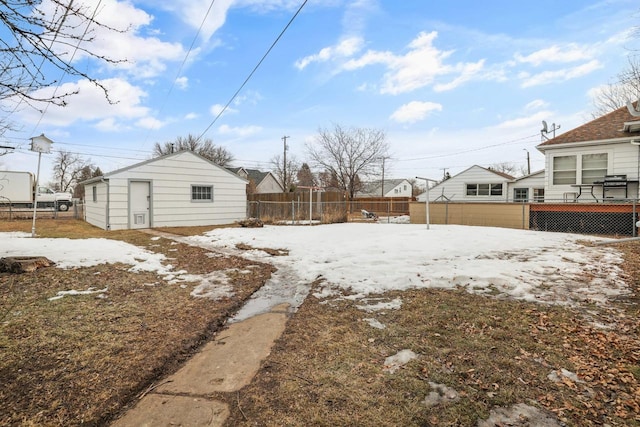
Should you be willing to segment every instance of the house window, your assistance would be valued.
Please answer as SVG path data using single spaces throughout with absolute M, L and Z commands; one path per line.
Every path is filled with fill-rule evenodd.
M 213 186 L 209 186 L 191 185 L 191 202 L 213 202 Z
M 405 185 L 407 184 L 403 185 L 403 190 L 406 191 L 407 191 L 407 185 Z
M 576 184 L 576 156 L 559 156 L 553 158 L 553 185 L 569 185 Z
M 92 200 L 93 202 L 97 202 L 97 186 L 93 185 L 95 186 L 92 186 Z
M 502 196 L 502 184 L 494 184 L 484 183 L 482 184 L 466 184 L 466 195 L 469 196 Z
M 514 188 L 514 201 L 527 201 L 528 199 L 528 188 Z
M 608 158 L 607 153 L 601 153 L 597 154 L 588 154 L 582 155 L 582 184 L 591 184 L 596 181 L 602 181 L 607 174 Z
M 537 189 L 533 189 L 533 200 L 536 202 L 544 202 L 544 188 L 541 188 Z

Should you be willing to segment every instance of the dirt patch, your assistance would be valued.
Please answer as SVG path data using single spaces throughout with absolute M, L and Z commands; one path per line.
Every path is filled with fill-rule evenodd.
M 127 241 L 153 252 L 163 253 L 176 270 L 183 270 L 191 275 L 225 272 L 233 292 L 221 298 L 193 298 L 192 293 L 198 282 L 182 281 L 176 283 L 152 273 L 132 273 L 127 265 L 104 265 L 66 270 L 55 268 L 42 269 L 20 275 L 0 274 L 0 373 L 4 385 L 0 389 L 0 425 L 98 425 L 111 419 L 129 405 L 159 377 L 173 372 L 204 343 L 211 339 L 228 317 L 236 311 L 271 275 L 273 268 L 269 265 L 226 256 L 138 232 L 106 233 L 109 237 Z M 68 221 L 61 225 L 66 231 L 54 230 L 58 224 L 41 224 L 42 234 L 81 237 L 107 237 L 100 231 L 81 222 L 72 228 Z M 59 291 L 76 290 L 59 298 Z

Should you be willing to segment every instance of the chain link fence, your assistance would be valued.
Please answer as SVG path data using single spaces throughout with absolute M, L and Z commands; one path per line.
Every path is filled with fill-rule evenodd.
M 445 202 L 430 202 L 429 207 L 430 224 L 451 224 L 489 226 L 524 229 L 543 231 L 616 236 L 637 236 L 638 208 L 638 200 L 630 199 L 619 201 L 600 201 L 591 203 L 575 202 L 568 202 L 564 200 L 547 200 L 538 203 L 520 202 L 491 203 Z M 416 203 L 411 204 L 411 223 L 426 223 L 426 203 Z
M 72 205 L 70 206 L 65 202 L 62 211 L 61 207 L 56 204 L 45 207 L 38 207 L 36 211 L 36 218 L 61 219 L 84 219 L 83 203 L 79 200 L 74 200 Z M 33 219 L 33 208 L 25 207 L 15 207 L 9 202 L 0 198 L 0 220 L 10 220 Z
M 529 228 L 534 230 L 617 236 L 637 236 L 638 208 L 638 200 L 628 200 L 628 201 L 589 203 L 566 203 L 558 201 L 547 201 L 543 203 L 529 205 Z

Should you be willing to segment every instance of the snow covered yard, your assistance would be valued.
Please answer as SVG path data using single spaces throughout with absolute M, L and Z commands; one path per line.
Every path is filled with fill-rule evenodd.
M 217 229 L 200 236 L 189 237 L 188 242 L 231 252 L 239 243 L 256 248 L 278 248 L 290 251 L 287 257 L 274 257 L 259 249 L 244 252 L 244 256 L 272 263 L 279 268 L 293 269 L 299 281 L 309 283 L 320 277 L 325 279 L 324 287 L 316 292 L 316 296 L 327 297 L 345 293 L 352 299 L 361 299 L 371 294 L 380 294 L 388 291 L 421 288 L 441 288 L 452 289 L 461 286 L 472 292 L 554 304 L 574 305 L 584 303 L 606 304 L 608 300 L 629 293 L 620 269 L 621 253 L 611 246 L 594 246 L 589 243 L 605 239 L 581 235 L 495 228 L 433 225 L 428 231 L 424 225 L 377 223 L 349 223 L 318 226 L 283 227 L 271 226 L 255 229 Z

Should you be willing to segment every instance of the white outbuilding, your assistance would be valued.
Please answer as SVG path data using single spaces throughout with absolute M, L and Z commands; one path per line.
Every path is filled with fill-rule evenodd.
M 85 190 L 85 220 L 91 224 L 106 230 L 137 229 L 161 227 L 196 226 L 230 224 L 246 218 L 246 208 L 247 204 L 246 187 L 248 181 L 226 169 L 190 151 L 181 151 L 132 165 L 83 182 Z

